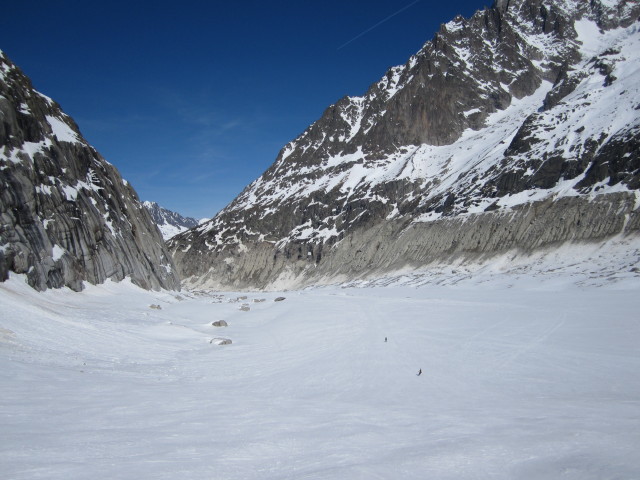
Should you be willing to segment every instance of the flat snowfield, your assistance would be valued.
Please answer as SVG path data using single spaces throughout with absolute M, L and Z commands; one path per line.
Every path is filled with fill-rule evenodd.
M 17 276 L 0 285 L 0 476 L 4 479 L 279 479 L 638 479 L 640 475 L 640 287 L 637 272 L 615 281 L 576 283 L 570 274 L 552 279 L 491 276 L 444 285 L 326 288 L 280 293 L 221 294 L 185 292 L 145 292 L 127 282 L 88 287 L 85 291 L 33 291 Z M 211 326 L 217 320 L 226 320 L 228 327 Z

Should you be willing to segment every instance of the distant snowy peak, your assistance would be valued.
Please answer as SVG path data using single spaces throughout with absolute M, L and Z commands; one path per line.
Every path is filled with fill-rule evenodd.
M 441 26 L 433 39 L 401 66 L 393 67 L 361 97 L 345 97 L 326 109 L 322 117 L 282 149 L 273 165 L 212 220 L 169 243 L 184 275 L 211 279 L 218 273 L 238 285 L 258 285 L 289 270 L 315 276 L 331 261 L 338 272 L 345 264 L 337 265 L 334 253 L 347 245 L 362 257 L 353 269 L 361 272 L 373 268 L 378 260 L 362 254 L 369 249 L 355 236 L 386 227 L 394 240 L 413 225 L 495 212 L 494 219 L 516 209 L 526 212 L 529 204 L 578 197 L 587 202 L 597 194 L 624 194 L 634 199 L 640 187 L 640 24 L 640 2 L 623 0 L 503 0 L 467 19 L 460 16 Z M 484 233 L 474 245 L 476 250 L 488 249 Z M 430 247 L 415 244 L 401 248 L 426 252 Z M 557 227 L 567 235 L 579 235 L 570 227 Z M 452 240 L 451 252 L 455 252 L 459 240 Z M 210 264 L 201 260 L 209 255 Z
M 153 220 L 157 225 L 161 232 L 164 239 L 166 240 L 182 232 L 198 225 L 202 222 L 190 217 L 184 217 L 178 213 L 164 208 L 155 202 L 148 201 L 144 201 L 143 204 L 145 208 L 149 211 Z

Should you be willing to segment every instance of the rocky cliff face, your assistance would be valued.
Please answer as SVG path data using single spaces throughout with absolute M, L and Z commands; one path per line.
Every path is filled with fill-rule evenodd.
M 192 217 L 185 217 L 176 212 L 163 208 L 157 202 L 144 201 L 143 205 L 149 212 L 153 221 L 158 227 L 164 239 L 166 240 L 180 233 L 198 225 L 200 222 Z
M 263 288 L 288 278 L 292 287 L 356 275 L 372 275 L 431 262 L 488 255 L 513 248 L 528 250 L 568 241 L 598 239 L 608 235 L 637 232 L 640 179 L 640 31 L 638 2 L 623 0 L 504 0 L 468 19 L 458 17 L 448 23 L 405 64 L 391 69 L 361 97 L 346 97 L 329 107 L 318 121 L 282 149 L 274 164 L 213 220 L 169 241 L 180 272 L 193 283 L 223 288 Z
M 33 287 L 40 290 L 65 286 L 79 291 L 84 281 L 96 284 L 109 279 L 120 280 L 129 276 L 134 283 L 149 289 L 179 289 L 179 279 L 159 232 L 131 186 L 122 179 L 116 169 L 83 139 L 74 121 L 62 112 L 58 104 L 34 90 L 29 79 L 0 51 L 0 281 L 5 281 L 9 272 L 24 273 Z

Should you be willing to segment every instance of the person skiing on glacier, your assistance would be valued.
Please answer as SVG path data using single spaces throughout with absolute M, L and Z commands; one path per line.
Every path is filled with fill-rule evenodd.
M 420 376 L 422 374 L 422 370 L 420 368 L 419 371 L 417 374 L 417 376 Z

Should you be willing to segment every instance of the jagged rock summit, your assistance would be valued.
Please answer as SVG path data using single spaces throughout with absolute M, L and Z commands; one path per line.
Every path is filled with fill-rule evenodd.
M 10 271 L 25 274 L 30 285 L 39 290 L 66 286 L 81 291 L 84 281 L 95 284 L 111 279 L 118 281 L 130 277 L 135 284 L 148 289 L 180 289 L 179 278 L 159 232 L 131 186 L 121 178 L 117 170 L 83 139 L 74 121 L 62 111 L 57 103 L 34 89 L 29 79 L 0 50 L 0 281 L 6 280 Z
M 194 218 L 189 217 L 185 217 L 176 212 L 167 209 L 160 206 L 158 203 L 144 200 L 143 205 L 149 212 L 153 220 L 158 227 L 164 239 L 166 240 L 180 233 L 198 225 L 200 222 Z
M 344 97 L 325 111 L 322 117 L 281 150 L 274 164 L 211 221 L 173 238 L 169 244 L 181 274 L 189 284 L 219 288 L 280 288 L 372 276 L 433 263 L 482 259 L 510 250 L 531 251 L 568 242 L 601 240 L 617 234 L 636 235 L 640 228 L 640 48 L 640 3 L 628 0 L 498 0 L 492 8 L 479 11 L 469 19 L 457 17 L 441 27 L 437 34 L 403 65 L 392 68 L 361 97 Z

